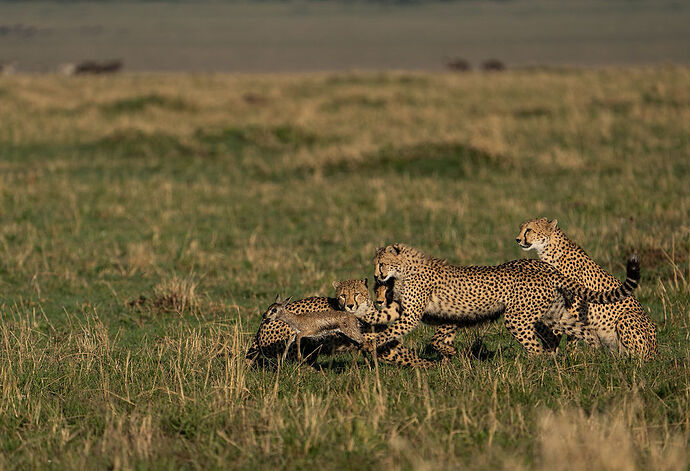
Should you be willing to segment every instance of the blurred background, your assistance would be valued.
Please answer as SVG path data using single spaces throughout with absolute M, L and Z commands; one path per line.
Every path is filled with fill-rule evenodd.
M 100 1 L 78 2 L 0 1 L 0 63 L 22 71 L 49 72 L 85 61 L 119 61 L 125 69 L 134 71 L 279 72 L 367 69 L 431 70 L 529 66 L 645 65 L 665 63 L 690 64 L 690 2 L 677 0 L 546 1 L 542 0 L 488 1 L 296 1 L 186 1 L 128 2 Z

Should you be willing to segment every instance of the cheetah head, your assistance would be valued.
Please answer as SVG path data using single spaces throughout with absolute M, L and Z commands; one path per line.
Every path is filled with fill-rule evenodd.
M 280 295 L 277 295 L 273 304 L 271 304 L 263 314 L 263 319 L 268 320 L 275 320 L 277 319 L 286 312 L 285 306 L 291 301 L 291 296 L 282 301 L 280 299 Z
M 516 241 L 524 251 L 534 250 L 540 254 L 549 244 L 551 236 L 556 229 L 558 222 L 556 219 L 550 221 L 544 217 L 527 221 L 523 223 L 517 236 Z
M 400 244 L 396 244 L 377 249 L 374 259 L 375 271 L 375 280 L 379 283 L 384 283 L 393 278 L 397 278 L 403 276 L 404 259 L 402 255 L 402 247 Z
M 375 295 L 374 301 L 377 309 L 381 309 L 388 304 L 392 303 L 393 293 L 392 284 L 390 280 L 385 283 L 376 282 L 374 291 Z
M 366 278 L 361 280 L 356 280 L 334 281 L 332 285 L 334 287 L 340 308 L 344 311 L 355 314 L 363 314 L 368 311 L 371 305 L 371 300 L 368 288 L 368 281 Z

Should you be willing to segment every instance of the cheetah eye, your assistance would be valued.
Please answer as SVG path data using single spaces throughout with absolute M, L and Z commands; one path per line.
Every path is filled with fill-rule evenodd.
M 531 228 L 527 228 L 525 231 L 524 235 L 526 236 L 528 233 L 532 231 L 532 229 Z

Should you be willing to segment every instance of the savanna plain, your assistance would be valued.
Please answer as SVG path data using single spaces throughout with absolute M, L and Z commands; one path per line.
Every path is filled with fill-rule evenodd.
M 0 468 L 218 469 L 227 468 L 362 469 L 688 469 L 690 428 L 690 69 L 668 66 L 651 68 L 568 70 L 517 70 L 500 73 L 356 73 L 284 75 L 127 75 L 107 77 L 8 76 L 0 79 Z M 249 368 L 243 357 L 266 307 L 276 296 L 330 295 L 332 280 L 372 277 L 374 249 L 387 243 L 405 242 L 457 264 L 494 264 L 526 256 L 514 242 L 521 221 L 540 216 L 560 219 L 559 226 L 605 268 L 622 279 L 626 257 L 634 251 L 641 256 L 642 278 L 637 295 L 659 328 L 660 355 L 648 363 L 613 356 L 573 341 L 562 343 L 559 354 L 529 357 L 499 323 L 462 331 L 455 343 L 461 353 L 449 364 L 425 371 L 382 364 L 356 352 L 321 358 L 319 370 L 293 363 Z M 405 341 L 423 355 L 432 330 L 423 326 Z

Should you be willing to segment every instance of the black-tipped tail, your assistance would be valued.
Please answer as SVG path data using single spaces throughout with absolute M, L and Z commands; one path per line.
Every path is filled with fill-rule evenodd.
M 593 291 L 588 289 L 575 288 L 574 290 L 582 299 L 585 303 L 592 302 L 598 304 L 607 304 L 617 302 L 631 295 L 638 286 L 640 277 L 640 267 L 638 255 L 634 254 L 627 260 L 626 274 L 626 278 L 621 286 L 610 291 L 602 292 Z
M 639 258 L 636 253 L 630 256 L 627 262 L 626 273 L 626 279 L 623 286 L 625 293 L 630 294 L 638 287 L 640 278 L 640 265 Z
M 259 349 L 252 345 L 247 351 L 245 355 L 245 360 L 250 363 L 253 363 L 258 357 L 260 353 Z

